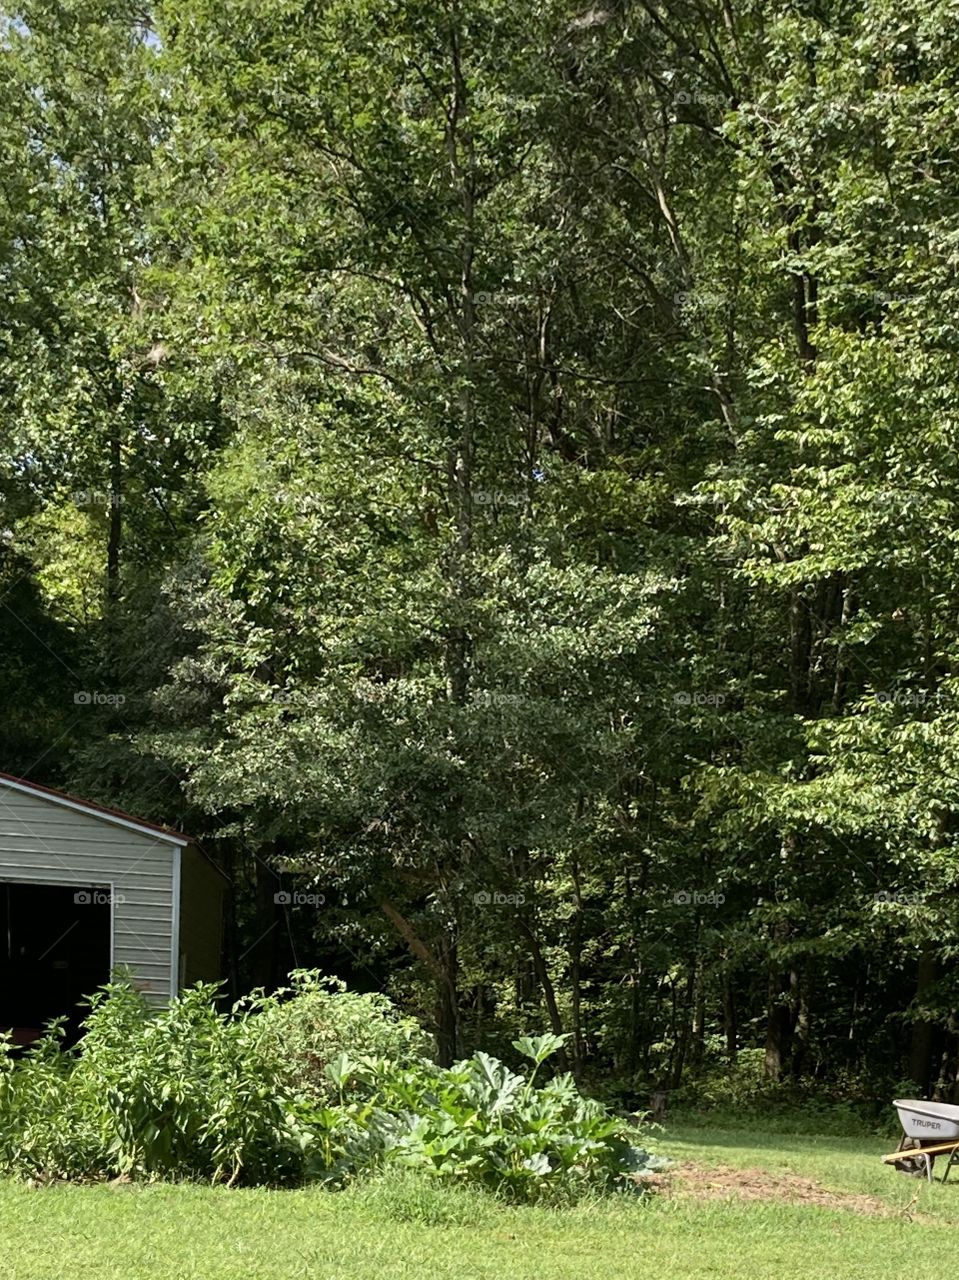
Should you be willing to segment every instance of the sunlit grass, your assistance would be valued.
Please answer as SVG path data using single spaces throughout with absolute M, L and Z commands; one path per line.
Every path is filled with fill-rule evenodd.
M 478 1192 L 396 1177 L 337 1193 L 315 1189 L 285 1192 L 180 1186 L 62 1187 L 40 1190 L 9 1184 L 0 1185 L 0 1252 L 5 1280 L 224 1280 L 381 1280 L 476 1277 L 486 1280 L 616 1280 L 656 1274 L 679 1280 L 713 1276 L 729 1280 L 807 1280 L 811 1277 L 884 1277 L 900 1269 L 940 1271 L 947 1262 L 959 1211 L 959 1183 L 927 1187 L 881 1166 L 883 1139 L 766 1136 L 733 1128 L 685 1129 L 667 1129 L 662 1147 L 679 1160 L 734 1169 L 760 1169 L 814 1179 L 837 1197 L 835 1207 L 772 1202 L 700 1201 L 681 1194 L 658 1195 L 648 1204 L 624 1199 L 585 1204 L 573 1210 L 509 1209 Z M 889 1216 L 865 1215 L 840 1206 L 842 1193 L 873 1196 L 889 1208 Z

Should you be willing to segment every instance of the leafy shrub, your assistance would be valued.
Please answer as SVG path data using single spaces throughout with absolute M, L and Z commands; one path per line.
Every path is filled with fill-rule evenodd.
M 528 1080 L 482 1052 L 445 1070 L 426 1063 L 405 1069 L 371 1067 L 374 1098 L 359 1114 L 361 1121 L 345 1145 L 337 1169 L 350 1175 L 391 1165 L 440 1178 L 476 1182 L 511 1199 L 574 1198 L 589 1189 L 629 1185 L 629 1175 L 652 1171 L 666 1162 L 633 1144 L 636 1132 L 598 1103 L 580 1095 L 569 1075 L 559 1076 L 538 1089 L 534 1081 L 539 1066 L 563 1043 L 560 1037 L 548 1035 L 514 1041 L 514 1049 L 533 1060 L 534 1068 Z M 347 1059 L 332 1065 L 331 1076 L 342 1076 L 358 1068 Z
M 628 1174 L 655 1167 L 656 1159 L 632 1144 L 635 1133 L 598 1103 L 582 1098 L 567 1075 L 536 1086 L 536 1072 L 562 1041 L 554 1035 L 516 1041 L 514 1047 L 534 1061 L 528 1080 L 482 1053 L 445 1071 L 415 1054 L 416 1037 L 379 998 L 344 999 L 346 992 L 323 990 L 317 975 L 304 974 L 280 998 L 257 995 L 239 1003 L 229 1014 L 217 1010 L 214 986 L 197 986 L 156 1012 L 127 983 L 113 983 L 95 996 L 78 1051 L 64 1051 L 58 1026 L 17 1062 L 5 1043 L 0 1058 L 0 1172 L 41 1180 L 114 1176 L 289 1184 L 317 1177 L 340 1185 L 393 1167 L 489 1188 L 514 1199 L 570 1198 L 586 1190 L 627 1183 Z M 342 1051 L 326 1061 L 338 1041 L 350 1037 L 364 1048 L 393 1050 L 396 1059 Z
M 253 1000 L 232 1019 L 216 1011 L 214 986 L 196 986 L 157 1014 L 126 983 L 114 983 L 95 995 L 78 1054 L 63 1051 L 57 1026 L 17 1064 L 6 1054 L 0 1092 L 0 1170 L 42 1179 L 116 1175 L 189 1177 L 213 1180 L 290 1181 L 301 1177 L 309 1135 L 298 1122 L 294 1100 L 277 1087 L 275 1070 L 260 1049 L 254 1013 L 261 1001 Z
M 82 1176 L 100 1148 L 96 1110 L 84 1108 L 82 1097 L 70 1087 L 69 1061 L 59 1048 L 63 1028 L 58 1024 L 52 1027 L 49 1035 L 33 1047 L 26 1062 L 17 1065 L 11 1055 L 12 1047 L 8 1036 L 0 1040 L 0 1171 L 10 1171 L 25 1177 L 40 1177 L 49 1169 L 54 1169 L 66 1176 Z
M 735 1067 L 720 1063 L 703 1072 L 670 1095 L 669 1115 L 691 1123 L 724 1125 L 734 1116 L 737 1127 L 752 1125 L 785 1133 L 814 1133 L 853 1136 L 868 1132 L 886 1133 L 895 1131 L 895 1114 L 890 1106 L 893 1096 L 901 1096 L 893 1082 L 872 1076 L 866 1079 L 843 1072 L 833 1078 L 828 1089 L 820 1080 L 805 1078 L 773 1081 L 765 1076 L 763 1048 L 741 1049 Z
M 325 1103 L 339 1093 L 327 1072 L 327 1066 L 345 1051 L 356 1059 L 371 1058 L 387 1060 L 397 1065 L 410 1065 L 430 1052 L 429 1039 L 415 1020 L 401 1017 L 385 995 L 350 992 L 340 980 L 322 977 L 317 971 L 297 970 L 290 975 L 290 987 L 277 993 L 277 997 L 263 1004 L 258 1022 L 263 1052 L 276 1063 L 286 1086 Z

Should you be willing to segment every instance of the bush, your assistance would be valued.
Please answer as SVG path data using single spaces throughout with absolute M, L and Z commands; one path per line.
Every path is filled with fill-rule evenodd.
M 82 1176 L 94 1161 L 102 1144 L 97 1126 L 98 1114 L 95 1108 L 86 1108 L 79 1092 L 71 1089 L 69 1061 L 60 1048 L 61 1027 L 57 1025 L 30 1052 L 28 1061 L 17 1065 L 11 1056 L 12 1046 L 8 1035 L 0 1039 L 0 1172 L 9 1172 L 25 1177 L 42 1177 L 48 1168 L 68 1177 Z
M 232 1019 L 215 1010 L 215 986 L 196 986 L 157 1014 L 126 983 L 114 983 L 95 995 L 78 1053 L 63 1051 L 58 1025 L 18 1063 L 5 1052 L 0 1095 L 0 1171 L 43 1180 L 117 1175 L 200 1178 L 212 1181 L 290 1181 L 301 1177 L 308 1134 L 298 1122 L 294 1100 L 277 1088 L 275 1071 L 259 1048 L 255 1017 L 256 1001 Z
M 846 1073 L 834 1077 L 829 1086 L 813 1078 L 787 1079 L 775 1083 L 765 1076 L 763 1050 L 759 1048 L 741 1050 L 735 1067 L 720 1063 L 702 1072 L 669 1095 L 669 1117 L 692 1123 L 721 1125 L 729 1123 L 733 1116 L 738 1127 L 754 1125 L 784 1133 L 815 1133 L 854 1136 L 865 1132 L 890 1133 L 895 1130 L 895 1114 L 890 1106 L 893 1096 L 901 1096 L 893 1082 L 874 1077 L 862 1078 Z
M 420 1037 L 379 997 L 355 996 L 326 986 L 315 974 L 301 974 L 280 997 L 251 996 L 227 1014 L 216 1009 L 214 986 L 198 986 L 156 1012 L 126 982 L 113 983 L 95 996 L 78 1051 L 64 1051 L 58 1026 L 17 1062 L 4 1042 L 0 1054 L 0 1172 L 44 1181 L 118 1176 L 287 1184 L 318 1178 L 340 1185 L 377 1171 L 396 1167 L 492 1189 L 518 1200 L 579 1195 L 586 1189 L 629 1184 L 629 1175 L 655 1166 L 657 1160 L 632 1144 L 636 1132 L 579 1093 L 567 1075 L 538 1088 L 534 1079 L 541 1064 L 562 1042 L 553 1035 L 515 1042 L 516 1049 L 533 1060 L 533 1072 L 526 1080 L 482 1053 L 445 1071 L 415 1053 Z M 392 1057 L 331 1052 L 346 1038 L 365 1049 L 393 1052 Z
M 537 1068 L 563 1043 L 559 1037 L 548 1035 L 515 1041 L 514 1049 L 533 1060 L 533 1071 L 528 1080 L 482 1052 L 445 1070 L 423 1062 L 413 1069 L 372 1071 L 374 1094 L 355 1133 L 346 1142 L 338 1168 L 349 1175 L 394 1166 L 452 1180 L 475 1182 L 513 1200 L 573 1199 L 590 1190 L 639 1185 L 632 1176 L 660 1168 L 665 1162 L 634 1144 L 637 1132 L 596 1102 L 580 1096 L 569 1074 L 535 1087 Z M 353 1068 L 347 1059 L 333 1069 L 345 1074 Z
M 387 1060 L 398 1065 L 410 1065 L 426 1056 L 433 1047 L 416 1020 L 400 1017 L 389 999 L 383 995 L 350 992 L 340 980 L 322 977 L 317 971 L 297 970 L 290 975 L 291 986 L 263 1004 L 258 1022 L 262 1051 L 276 1064 L 285 1086 L 323 1103 L 339 1094 L 326 1069 L 344 1051 L 358 1059 L 369 1058 Z

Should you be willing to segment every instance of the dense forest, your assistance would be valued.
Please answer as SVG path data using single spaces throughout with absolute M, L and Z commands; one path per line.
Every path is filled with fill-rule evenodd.
M 557 0 L 156 0 L 35 0 L 0 15 L 0 768 L 188 830 L 233 876 L 228 982 L 239 993 L 309 964 L 392 996 L 435 1034 L 441 1061 L 537 1029 L 566 1034 L 569 1067 L 629 1093 L 682 1086 L 748 1061 L 773 1081 L 809 1080 L 850 1093 L 906 1078 L 951 1097 L 959 1068 L 959 518 L 959 8 L 948 0 L 610 0 L 585 9 Z

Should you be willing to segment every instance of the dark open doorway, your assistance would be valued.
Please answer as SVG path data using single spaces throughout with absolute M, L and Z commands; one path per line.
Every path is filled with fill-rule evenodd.
M 82 889 L 72 886 L 0 883 L 0 1029 L 11 1029 L 17 1043 L 29 1043 L 48 1019 L 66 1016 L 68 1042 L 75 1041 L 84 1012 L 78 1002 L 109 979 L 111 952 L 111 909 L 108 889 Z

